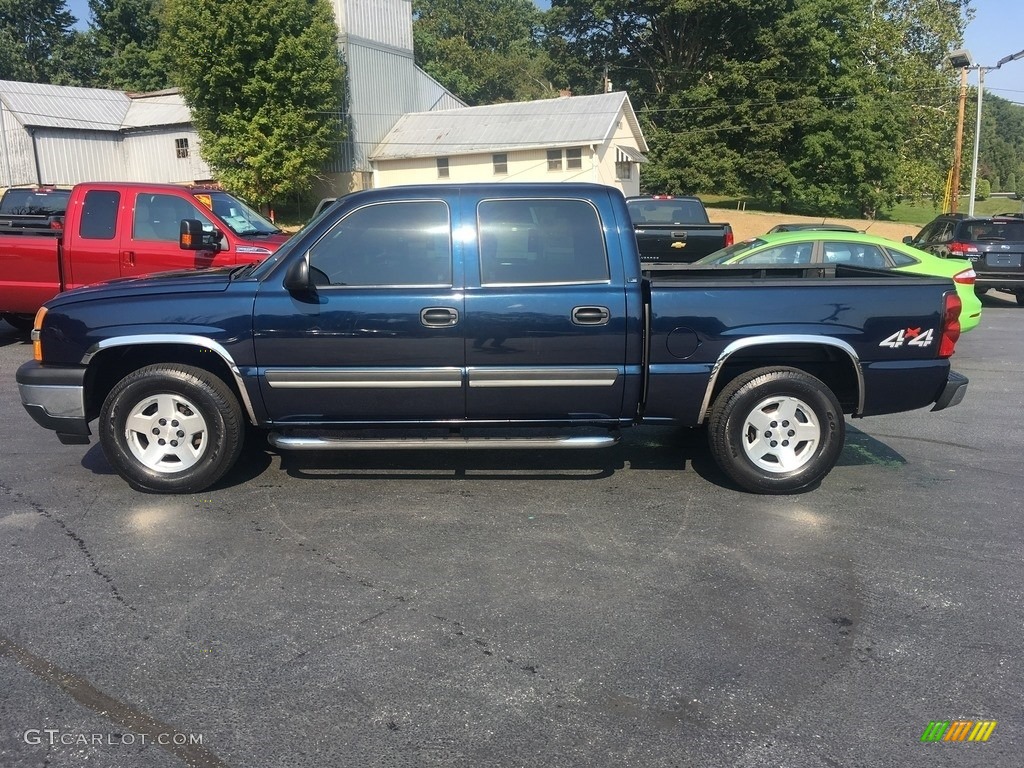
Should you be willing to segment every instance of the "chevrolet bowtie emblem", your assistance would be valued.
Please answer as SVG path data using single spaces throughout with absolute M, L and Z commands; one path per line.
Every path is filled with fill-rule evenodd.
M 686 242 L 676 241 L 671 244 L 672 249 L 673 248 L 678 249 L 685 248 L 686 246 Z

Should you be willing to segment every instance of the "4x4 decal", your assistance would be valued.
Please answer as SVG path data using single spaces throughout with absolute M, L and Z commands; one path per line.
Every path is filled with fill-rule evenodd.
M 928 346 L 932 343 L 934 334 L 933 329 L 928 329 L 922 332 L 922 328 L 909 328 L 899 331 L 891 335 L 878 344 L 883 347 L 898 348 L 905 345 L 912 346 L 924 347 Z

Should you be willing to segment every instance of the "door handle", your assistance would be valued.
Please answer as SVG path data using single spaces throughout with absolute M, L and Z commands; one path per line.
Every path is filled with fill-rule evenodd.
M 421 324 L 430 327 L 451 327 L 456 325 L 459 320 L 459 311 L 453 308 L 439 307 L 429 307 L 421 310 L 420 315 Z
M 596 306 L 582 306 L 573 308 L 571 316 L 573 323 L 577 325 L 599 326 L 608 324 L 611 316 L 610 312 L 606 307 Z
M 135 255 L 134 251 L 121 251 L 121 261 L 124 266 L 135 266 Z

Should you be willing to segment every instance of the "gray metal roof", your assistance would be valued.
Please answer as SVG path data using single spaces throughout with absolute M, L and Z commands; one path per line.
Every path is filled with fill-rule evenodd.
M 150 94 L 130 95 L 121 91 L 8 81 L 0 81 L 0 102 L 23 126 L 99 131 L 118 131 L 126 129 L 191 123 L 190 113 L 181 96 L 173 89 Z
M 175 88 L 165 91 L 131 96 L 129 109 L 121 124 L 123 129 L 191 124 L 191 113 L 183 98 Z
M 620 117 L 627 119 L 640 151 L 647 151 L 647 146 L 635 114 L 625 92 L 612 93 L 405 114 L 371 154 L 372 160 L 385 160 L 508 151 L 542 147 L 551 148 L 604 142 L 614 136 Z

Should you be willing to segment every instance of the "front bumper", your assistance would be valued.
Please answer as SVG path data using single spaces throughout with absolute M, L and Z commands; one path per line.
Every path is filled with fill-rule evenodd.
M 958 405 L 964 398 L 969 381 L 967 377 L 963 375 L 951 370 L 948 375 L 947 380 L 944 386 L 936 400 L 935 404 L 931 410 L 935 411 Z
M 88 443 L 90 432 L 85 409 L 84 386 L 86 368 L 45 367 L 36 361 L 29 361 L 18 369 L 16 376 L 23 406 L 29 414 L 40 426 L 55 431 L 62 443 Z

